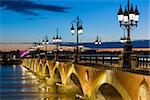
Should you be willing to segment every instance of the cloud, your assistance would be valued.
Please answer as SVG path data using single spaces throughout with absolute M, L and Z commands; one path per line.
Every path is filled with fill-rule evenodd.
M 9 10 L 19 13 L 20 13 L 31 15 L 36 16 L 40 15 L 36 12 L 33 11 L 37 10 L 41 10 L 55 12 L 65 13 L 69 11 L 65 11 L 70 8 L 66 7 L 59 6 L 49 5 L 39 4 L 32 1 L 26 0 L 1 0 L 0 3 L 0 7 L 6 9 L 4 10 Z
M 28 20 L 37 20 L 35 18 L 27 17 L 29 18 L 25 18 Z M 39 18 L 43 20 L 45 20 L 49 18 L 43 17 Z
M 25 18 L 28 20 L 34 20 L 34 18 Z
M 42 19 L 49 19 L 45 17 L 41 17 L 43 18 L 39 18 Z

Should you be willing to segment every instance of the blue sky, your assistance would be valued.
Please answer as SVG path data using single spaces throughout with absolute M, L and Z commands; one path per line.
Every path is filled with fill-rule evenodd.
M 43 9 L 32 9 L 33 13 L 24 13 L 12 10 L 13 9 L 5 9 L 1 7 L 0 16 L 0 42 L 29 42 L 42 41 L 42 38 L 47 34 L 49 38 L 52 43 L 52 38 L 56 35 L 56 31 L 57 27 L 59 30 L 59 34 L 62 38 L 64 42 L 75 42 L 76 40 L 76 35 L 71 35 L 70 31 L 71 25 L 71 21 L 73 21 L 77 15 L 83 21 L 83 25 L 84 33 L 80 35 L 80 42 L 91 42 L 95 40 L 97 35 L 101 36 L 102 41 L 119 41 L 120 37 L 123 36 L 124 31 L 119 26 L 119 24 L 117 20 L 117 14 L 119 7 L 121 3 L 123 8 L 127 5 L 127 0 L 33 0 L 31 1 L 37 4 L 48 5 L 53 5 L 58 7 L 56 11 L 46 10 L 42 8 Z M 140 20 L 138 24 L 138 27 L 131 31 L 131 35 L 133 40 L 144 39 L 150 39 L 150 28 L 149 30 L 150 24 L 150 10 L 150 1 L 148 0 L 130 0 L 134 7 L 136 4 L 140 13 Z M 63 9 L 59 7 L 64 7 Z

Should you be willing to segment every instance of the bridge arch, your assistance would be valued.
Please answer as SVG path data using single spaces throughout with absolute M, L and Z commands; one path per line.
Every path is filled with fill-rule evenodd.
M 31 64 L 31 60 L 29 59 L 25 59 L 22 61 L 22 65 L 29 69 Z
M 70 78 L 71 82 L 73 82 L 76 86 L 77 88 L 78 86 L 78 90 L 79 89 L 81 94 L 83 94 L 82 86 L 79 79 L 75 73 L 71 73 Z
M 78 87 L 78 89 L 80 89 L 79 93 L 80 91 L 80 95 L 81 94 L 87 95 L 87 90 L 88 92 L 87 87 L 87 85 L 85 85 L 84 81 L 85 83 L 84 78 L 83 80 L 81 76 L 79 72 L 78 74 L 77 68 L 76 70 L 73 64 L 71 64 L 69 69 L 68 72 L 67 74 L 66 72 L 66 80 L 65 78 L 66 82 L 65 84 L 69 82 L 66 81 L 69 81 Z M 84 75 L 84 74 L 83 73 L 83 75 Z
M 99 96 L 99 99 L 104 99 L 105 98 L 107 100 L 123 100 L 122 96 L 121 95 L 117 90 L 115 87 L 110 84 L 106 83 L 102 84 L 99 88 L 99 91 L 97 92 L 101 95 L 97 95 Z
M 123 100 L 131 100 L 131 97 L 125 88 L 121 85 L 119 81 L 116 80 L 118 79 L 115 79 L 110 71 L 106 71 L 102 73 L 101 73 L 98 78 L 95 83 L 93 83 L 92 87 L 94 88 L 91 92 L 92 95 L 93 93 L 94 97 L 95 97 L 99 91 L 100 87 L 103 85 L 108 85 L 115 90 L 116 90 L 116 91 L 120 97 L 122 97 Z
M 59 70 L 59 68 L 54 68 L 53 75 L 53 77 L 56 83 L 58 83 L 62 84 L 62 79 L 61 74 Z
M 37 74 L 42 75 L 43 71 L 43 69 L 41 68 L 43 68 L 41 63 L 39 63 L 37 67 L 38 67 L 37 70 Z
M 50 77 L 50 69 L 48 65 L 45 65 L 44 74 L 44 76 L 48 77 L 49 79 Z
M 85 72 L 85 82 L 87 83 L 89 79 L 89 73 L 87 69 Z
M 138 91 L 137 96 L 138 94 L 138 100 L 149 100 L 150 96 L 150 91 L 148 87 L 148 83 L 147 85 L 145 78 L 141 83 L 139 88 Z
M 36 74 L 37 68 L 37 61 L 34 61 L 33 68 L 33 72 L 35 72 Z
M 34 62 L 35 64 L 34 58 L 31 63 L 30 69 L 32 69 L 30 70 L 34 72 Z
M 38 64 L 41 65 L 39 67 L 39 71 L 42 72 L 42 64 Z
M 29 69 L 32 70 L 33 63 L 33 59 L 32 61 L 31 59 Z

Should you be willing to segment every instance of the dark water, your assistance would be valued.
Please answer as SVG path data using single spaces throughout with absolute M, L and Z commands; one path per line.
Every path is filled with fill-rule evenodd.
M 103 40 L 101 45 L 95 45 L 95 43 L 93 42 L 85 43 L 81 43 L 79 44 L 85 46 L 83 47 L 94 48 L 123 48 L 123 44 L 120 42 L 103 42 Z M 149 48 L 150 46 L 150 40 L 138 40 L 136 41 L 132 41 L 132 43 L 131 43 L 134 49 L 135 48 Z M 77 44 L 75 43 L 66 43 L 64 42 L 59 45 L 66 46 L 73 46 Z
M 43 84 L 45 83 L 41 83 L 38 78 L 33 75 L 33 74 L 23 67 L 14 65 L 0 65 L 0 100 L 74 100 L 75 94 L 59 94 L 54 91 L 55 92 L 50 91 L 52 92 L 47 91 L 44 87 L 48 87 Z M 54 86 L 49 86 L 49 88 L 54 88 Z

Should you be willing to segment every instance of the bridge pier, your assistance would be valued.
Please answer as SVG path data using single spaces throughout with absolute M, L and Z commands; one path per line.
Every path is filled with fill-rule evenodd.
M 46 76 L 45 81 L 46 85 L 55 85 L 55 80 L 51 78 L 47 78 Z
M 95 94 L 93 94 L 89 97 L 86 97 L 90 100 L 106 100 L 104 96 L 102 95 L 100 91 L 99 91 Z

